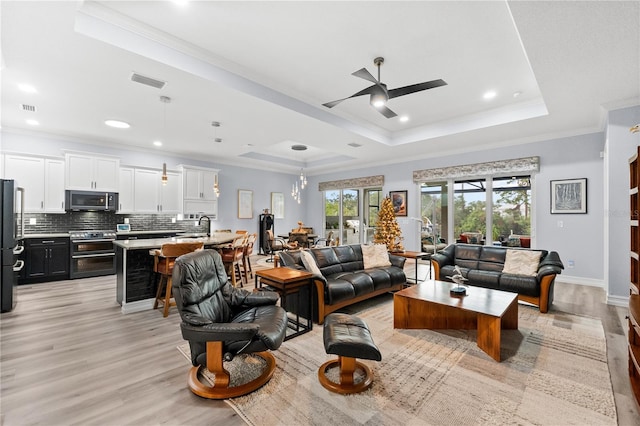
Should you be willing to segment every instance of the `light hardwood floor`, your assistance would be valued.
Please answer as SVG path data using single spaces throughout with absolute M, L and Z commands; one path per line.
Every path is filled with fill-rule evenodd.
M 3 425 L 148 425 L 244 425 L 243 421 L 225 402 L 202 399 L 189 392 L 186 383 L 190 364 L 175 348 L 182 342 L 177 311 L 173 307 L 168 318 L 163 318 L 160 310 L 123 315 L 115 299 L 115 276 L 103 277 L 20 286 L 16 310 L 0 315 L 0 371 L 1 375 L 0 420 Z M 601 318 L 607 335 L 608 357 L 620 425 L 640 424 L 637 407 L 631 393 L 627 372 L 626 331 L 625 309 L 604 305 L 604 291 L 598 288 L 556 283 L 554 310 L 593 316 Z M 413 276 L 415 270 L 413 262 L 406 262 L 407 275 Z M 419 276 L 425 277 L 427 267 L 421 265 Z

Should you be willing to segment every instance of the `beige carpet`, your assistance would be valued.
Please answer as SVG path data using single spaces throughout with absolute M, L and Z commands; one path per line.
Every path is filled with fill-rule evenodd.
M 313 331 L 285 342 L 279 350 L 274 352 L 278 365 L 272 381 L 254 393 L 227 401 L 249 425 L 399 425 L 471 425 L 475 424 L 560 425 L 616 425 L 616 413 L 606 356 L 605 339 L 601 320 L 560 313 L 540 314 L 535 308 L 519 305 L 519 331 L 503 331 L 502 363 L 495 362 L 476 346 L 476 331 L 393 330 L 392 297 L 385 295 L 357 314 L 367 322 L 383 357 L 381 362 L 363 361 L 372 368 L 374 379 L 372 388 L 360 394 L 347 396 L 330 393 L 319 384 L 316 371 L 322 363 L 333 357 L 324 353 L 321 325 L 314 327 Z

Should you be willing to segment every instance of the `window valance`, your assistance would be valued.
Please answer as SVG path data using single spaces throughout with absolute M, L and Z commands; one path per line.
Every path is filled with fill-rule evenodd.
M 539 171 L 539 156 L 530 157 L 473 164 L 452 166 L 446 167 L 413 171 L 413 182 L 418 183 L 427 181 L 442 180 L 465 177 L 473 177 L 499 175 L 514 174 L 524 172 L 535 172 Z
M 344 189 L 356 188 L 381 187 L 384 185 L 384 175 L 373 176 L 347 179 L 324 182 L 320 182 L 318 186 L 319 191 L 335 190 Z

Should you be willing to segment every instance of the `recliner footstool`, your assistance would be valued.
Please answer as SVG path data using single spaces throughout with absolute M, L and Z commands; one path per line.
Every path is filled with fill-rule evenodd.
M 373 341 L 369 328 L 363 320 L 355 316 L 341 313 L 331 313 L 325 319 L 323 330 L 323 338 L 326 353 L 338 355 L 338 359 L 327 361 L 318 369 L 318 378 L 323 387 L 333 392 L 346 394 L 362 392 L 370 387 L 373 381 L 373 375 L 369 367 L 362 363 L 357 361 L 356 358 L 381 361 L 382 357 L 379 350 Z M 340 369 L 340 383 L 334 382 L 328 379 L 326 374 L 327 370 L 339 365 Z M 364 379 L 356 383 L 354 376 L 357 367 L 364 372 Z

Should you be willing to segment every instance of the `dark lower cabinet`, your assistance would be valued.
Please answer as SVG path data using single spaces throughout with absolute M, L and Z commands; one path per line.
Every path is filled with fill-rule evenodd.
M 44 239 L 27 239 L 25 242 L 25 274 L 22 283 L 29 283 L 69 279 L 70 260 L 69 253 L 69 238 L 46 238 Z

